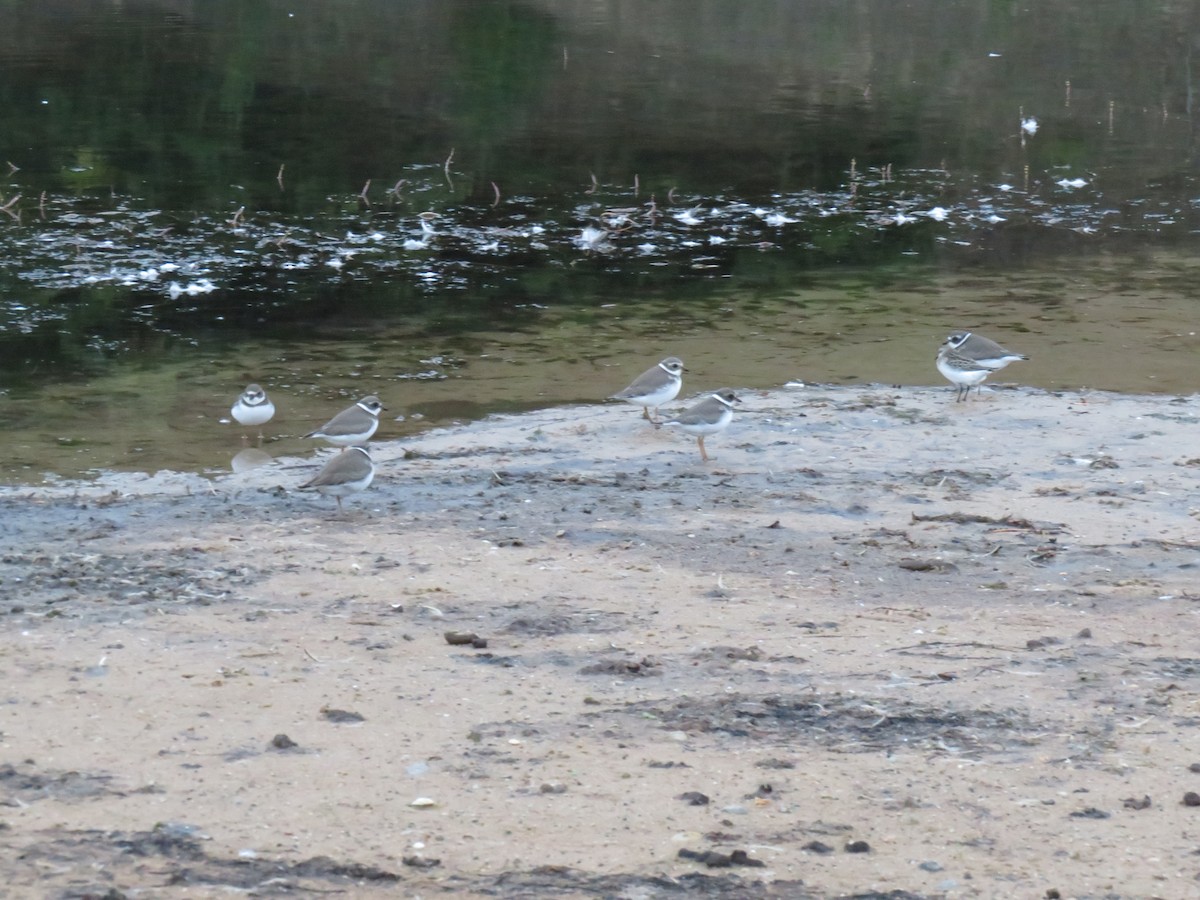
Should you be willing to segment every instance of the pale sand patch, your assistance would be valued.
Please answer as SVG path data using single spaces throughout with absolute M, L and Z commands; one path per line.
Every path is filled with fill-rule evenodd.
M 559 408 L 377 445 L 378 479 L 338 517 L 333 500 L 292 491 L 311 474 L 312 460 L 286 459 L 235 477 L 107 476 L 92 484 L 5 490 L 6 545 L 0 566 L 0 870 L 11 896 L 228 896 L 229 888 L 343 890 L 352 896 L 672 896 L 822 896 L 902 890 L 921 897 L 1188 896 L 1198 890 L 1200 811 L 1180 802 L 1200 785 L 1200 681 L 1195 399 L 1001 390 L 955 405 L 950 390 L 814 387 L 747 393 L 731 428 L 707 441 L 713 463 L 700 465 L 694 439 L 650 427 L 628 406 Z M 678 850 L 744 850 L 764 868 L 711 869 L 677 857 Z M 445 631 L 476 632 L 487 648 L 447 645 Z M 441 860 L 433 869 L 404 865 L 403 857 Z M 845 853 L 849 841 L 867 841 L 870 853 Z M 332 722 L 336 710 L 358 714 L 361 722 Z M 271 748 L 280 733 L 298 746 Z

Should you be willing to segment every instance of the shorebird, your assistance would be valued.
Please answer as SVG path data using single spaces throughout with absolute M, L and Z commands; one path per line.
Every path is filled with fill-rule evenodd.
M 1027 360 L 1026 356 L 1008 350 L 994 341 L 968 331 L 958 331 L 949 335 L 941 346 L 936 358 L 936 365 L 940 373 L 957 387 L 956 402 L 966 401 L 971 387 L 979 387 L 988 375 L 1003 368 L 1013 362 Z
M 676 357 L 668 357 L 643 373 L 628 386 L 608 398 L 623 400 L 632 404 L 643 406 L 643 417 L 652 422 L 656 420 L 650 415 L 649 408 L 654 407 L 657 416 L 659 406 L 672 400 L 679 394 L 682 384 L 681 373 L 685 370 L 682 361 Z
M 379 424 L 379 413 L 385 409 L 378 397 L 372 395 L 363 398 L 354 405 L 341 412 L 323 426 L 303 436 L 307 438 L 319 438 L 337 446 L 346 447 L 364 443 L 375 433 Z
M 260 427 L 259 438 L 262 438 L 261 426 L 271 420 L 276 410 L 274 405 L 265 391 L 256 383 L 252 383 L 240 394 L 230 411 L 231 415 L 239 424 L 252 427 L 256 426 Z
M 353 446 L 343 450 L 329 460 L 313 478 L 301 485 L 300 489 L 314 489 L 323 494 L 334 496 L 337 501 L 339 512 L 342 508 L 342 498 L 366 489 L 372 482 L 375 474 L 375 466 L 365 446 Z
M 948 347 L 961 356 L 971 360 L 993 371 L 998 371 L 1013 362 L 1028 360 L 1027 356 L 1010 351 L 989 338 L 966 331 L 958 331 L 949 335 L 944 342 L 944 346 Z
M 971 388 L 980 385 L 993 370 L 962 355 L 944 345 L 937 354 L 936 363 L 939 372 L 956 386 L 956 402 L 965 401 Z
M 705 437 L 723 431 L 730 423 L 733 416 L 733 403 L 741 401 L 732 390 L 725 388 L 713 393 L 676 416 L 666 420 L 661 424 L 678 428 L 697 437 L 702 461 L 707 462 L 709 458 L 706 452 L 704 442 Z

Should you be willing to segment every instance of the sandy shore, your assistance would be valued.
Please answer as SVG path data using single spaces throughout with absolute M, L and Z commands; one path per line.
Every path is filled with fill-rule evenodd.
M 1200 893 L 1200 808 L 1184 801 L 1200 788 L 1200 553 L 1193 491 L 1199 466 L 1197 399 L 998 390 L 956 405 L 949 390 L 807 387 L 748 393 L 731 429 L 707 441 L 713 462 L 701 465 L 693 439 L 647 426 L 629 406 L 574 407 L 500 419 L 376 446 L 377 483 L 338 514 L 332 499 L 295 492 L 314 464 L 297 458 L 214 480 L 168 473 L 0 491 L 5 537 L 0 566 L 0 896 L 212 897 L 340 892 L 349 896 L 640 897 L 1188 897 Z M 479 646 L 447 643 L 447 632 L 475 635 Z

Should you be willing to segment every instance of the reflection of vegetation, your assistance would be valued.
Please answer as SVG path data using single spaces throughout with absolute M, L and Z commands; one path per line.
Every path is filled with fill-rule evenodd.
M 85 235 L 28 214 L 41 191 L 85 198 L 72 212 L 109 213 L 114 193 L 163 214 L 135 228 L 114 216 L 85 234 L 92 248 L 104 245 L 104 230 L 131 232 L 134 262 L 179 251 L 170 241 L 190 231 L 189 260 L 256 260 L 231 270 L 206 303 L 163 303 L 141 319 L 133 314 L 147 294 L 114 286 L 50 293 L 28 303 L 56 311 L 5 337 L 0 366 L 15 372 L 31 361 L 74 372 L 144 342 L 148 355 L 171 352 L 171 332 L 232 344 L 267 324 L 278 333 L 303 335 L 330 322 L 411 315 L 436 334 L 536 324 L 532 304 L 579 307 L 661 295 L 666 316 L 703 305 L 717 277 L 750 291 L 797 283 L 824 269 L 962 262 L 953 242 L 971 243 L 972 258 L 1010 266 L 1040 253 L 1077 253 L 1092 222 L 1067 223 L 1053 232 L 1027 220 L 954 230 L 923 218 L 902 228 L 880 227 L 863 209 L 946 203 L 1009 180 L 1040 203 L 1071 203 L 1052 188 L 1059 171 L 1103 179 L 1102 201 L 1124 216 L 1123 233 L 1150 232 L 1130 219 L 1161 200 L 1165 223 L 1155 240 L 1193 241 L 1196 214 L 1179 201 L 1192 195 L 1192 36 L 1200 25 L 1200 7 L 1180 2 L 1013 4 L 962 0 L 833 4 L 818 0 L 662 0 L 653 4 L 567 4 L 545 0 L 342 0 L 338 4 L 223 1 L 167 6 L 66 1 L 50 5 L 8 2 L 0 49 L 4 158 L 19 166 L 4 194 L 23 193 L 26 218 L 3 236 L 58 252 L 50 262 L 10 253 L 8 267 L 101 273 L 115 265 L 103 249 L 81 262 Z M 680 203 L 775 205 L 810 191 L 832 198 L 819 213 L 784 233 L 762 228 L 763 249 L 740 240 L 685 250 L 675 234 L 653 266 L 640 264 L 631 233 L 613 255 L 581 254 L 569 241 L 604 205 L 643 208 L 652 195 L 667 218 L 673 189 Z M 438 211 L 443 237 L 416 257 L 387 242 L 373 246 L 380 268 L 331 282 L 325 263 L 349 230 L 415 231 L 416 212 Z M 548 227 L 542 248 L 518 241 L 491 256 L 447 232 L 456 226 L 482 239 L 492 224 L 516 231 L 531 223 Z M 851 160 L 859 174 L 892 163 L 899 182 L 866 184 L 849 198 Z M 226 222 L 239 206 L 262 230 L 236 236 Z M 1039 118 L 1042 128 L 1026 141 L 1017 134 L 1019 110 Z M 584 201 L 581 191 L 593 172 L 614 189 Z M 424 258 L 445 279 L 418 284 L 412 275 Z M 308 246 L 273 244 L 295 223 Z M 441 164 L 454 147 L 453 186 L 443 183 Z M 403 175 L 411 183 L 396 197 L 382 195 Z M 355 195 L 371 179 L 370 207 Z M 305 250 L 312 258 L 280 275 Z M 505 202 L 492 209 L 494 180 Z
M 128 290 L 112 287 L 95 288 L 31 295 L 27 288 L 23 293 L 30 305 L 40 302 L 61 312 L 54 318 L 40 317 L 32 310 L 28 321 L 14 320 L 0 336 L 0 369 L 9 385 L 16 385 L 26 378 L 31 384 L 55 377 L 85 378 L 105 370 L 115 359 L 136 366 L 155 366 L 177 344 L 177 337 L 162 328 L 130 321 L 128 305 Z
M 77 149 L 74 163 L 66 166 L 62 174 L 63 183 L 72 191 L 78 194 L 84 194 L 96 190 L 110 189 L 120 174 L 119 169 L 110 162 L 107 155 L 95 147 L 81 146 Z
M 531 184 L 575 187 L 593 170 L 610 181 L 631 184 L 633 175 L 692 191 L 826 189 L 842 180 L 850 162 L 963 169 L 991 176 L 1068 164 L 1097 170 L 1138 144 L 1147 155 L 1141 171 L 1170 171 L 1192 151 L 1190 43 L 1200 19 L 1195 4 L 1062 2 L 1022 8 L 963 0 L 851 4 L 793 0 L 732 5 L 726 0 L 681 0 L 612 6 L 604 19 L 590 18 L 585 5 L 511 0 L 446 0 L 398 3 L 370 0 L 292 5 L 219 0 L 195 5 L 184 15 L 147 5 L 102 7 L 80 1 L 52 5 L 23 4 L 7 17 L 0 57 L 19 55 L 0 87 L 10 148 L 33 148 L 14 161 L 52 192 L 85 147 L 106 155 L 113 188 L 162 206 L 215 210 L 302 202 L 311 210 L 332 194 L 352 195 L 371 177 L 381 191 L 405 164 L 441 161 L 454 146 L 457 165 L 475 174 L 480 198 L 492 179 L 517 192 Z M 1016 120 L 1020 109 L 1044 121 L 1036 140 L 1020 144 Z M 285 162 L 290 174 L 282 197 L 274 176 Z
M 453 64 L 448 79 L 452 88 L 451 114 L 455 123 L 456 139 L 462 138 L 469 149 L 469 164 L 479 172 L 482 184 L 509 174 L 492 171 L 491 149 L 527 130 L 530 111 L 553 75 L 550 65 L 554 32 L 549 18 L 531 14 L 521 6 L 505 3 L 474 3 L 457 6 L 448 26 Z

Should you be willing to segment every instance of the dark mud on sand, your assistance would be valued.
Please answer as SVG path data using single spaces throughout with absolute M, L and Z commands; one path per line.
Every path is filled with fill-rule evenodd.
M 712 463 L 700 464 L 694 440 L 648 427 L 630 407 L 577 407 L 499 419 L 376 446 L 377 482 L 338 513 L 332 500 L 295 491 L 317 463 L 293 458 L 230 477 L 107 475 L 95 482 L 4 491 L 5 544 L 0 563 L 0 867 L 9 897 L 195 897 L 339 892 L 349 896 L 662 897 L 1188 897 L 1198 886 L 1200 692 L 1195 485 L 1196 399 L 1002 390 L 956 405 L 949 390 L 811 387 L 746 395 L 732 427 L 707 441 Z

